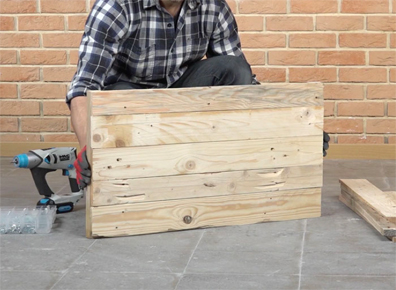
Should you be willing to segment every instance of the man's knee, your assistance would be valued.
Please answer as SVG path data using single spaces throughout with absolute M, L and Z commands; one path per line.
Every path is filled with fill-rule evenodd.
M 232 85 L 244 85 L 251 84 L 252 80 L 252 74 L 250 66 L 246 61 L 246 60 L 240 57 L 232 56 L 220 56 L 218 60 L 219 61 L 218 66 L 222 71 L 222 73 L 226 74 L 230 80 Z

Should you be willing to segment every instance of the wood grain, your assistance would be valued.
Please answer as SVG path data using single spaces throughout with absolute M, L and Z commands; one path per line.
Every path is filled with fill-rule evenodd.
M 340 182 L 343 189 L 356 199 L 358 199 L 372 208 L 381 215 L 391 222 L 396 223 L 396 200 L 394 195 L 386 193 L 379 189 L 375 186 L 365 179 L 341 179 Z
M 238 195 L 198 198 L 120 205 L 96 207 L 92 208 L 92 237 L 98 237 L 133 235 L 167 231 L 182 230 L 203 227 L 249 224 L 263 222 L 315 217 L 320 216 L 321 188 L 306 189 L 278 192 L 257 193 Z
M 108 148 L 138 146 L 168 144 L 199 142 L 243 140 L 297 136 L 321 135 L 323 131 L 323 107 L 296 107 L 294 108 L 269 109 L 226 111 L 192 112 L 152 114 L 97 116 L 91 118 L 91 142 L 92 148 Z
M 313 165 L 311 166 L 302 166 L 254 170 L 236 171 L 213 173 L 184 175 L 131 179 L 121 179 L 98 181 L 93 183 L 93 197 L 92 206 L 100 206 L 166 200 L 191 198 L 196 197 L 214 196 L 263 192 L 272 191 L 281 191 L 294 189 L 322 187 L 322 165 Z
M 175 89 L 156 89 L 134 90 L 132 94 L 130 90 L 122 91 L 88 91 L 88 97 L 92 98 L 92 116 L 114 115 L 137 114 L 176 112 L 186 112 L 253 109 L 311 106 L 323 106 L 323 85 L 318 83 L 313 84 L 269 84 L 253 86 L 249 85 L 245 86 L 234 86 L 202 87 Z
M 121 179 L 176 175 L 244 170 L 295 166 L 302 165 L 318 165 L 323 163 L 322 148 L 322 135 L 316 136 L 235 141 L 181 144 L 103 149 L 93 149 L 92 171 L 93 181 L 113 179 Z

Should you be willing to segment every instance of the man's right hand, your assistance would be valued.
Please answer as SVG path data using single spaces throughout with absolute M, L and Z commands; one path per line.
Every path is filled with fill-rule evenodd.
M 76 168 L 76 176 L 77 182 L 81 190 L 88 186 L 91 182 L 91 170 L 90 165 L 87 158 L 86 150 L 86 146 L 84 146 L 77 156 L 77 158 L 74 163 L 74 167 Z

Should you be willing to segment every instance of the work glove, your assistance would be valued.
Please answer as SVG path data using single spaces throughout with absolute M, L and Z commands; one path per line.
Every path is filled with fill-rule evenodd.
M 327 154 L 326 150 L 330 149 L 329 148 L 329 146 L 330 136 L 327 134 L 329 133 L 323 132 L 323 156 L 324 158 Z
M 86 150 L 86 146 L 84 146 L 77 156 L 77 158 L 74 163 L 74 167 L 76 168 L 76 176 L 77 182 L 81 190 L 88 186 L 91 182 L 91 170 L 90 165 L 87 158 Z

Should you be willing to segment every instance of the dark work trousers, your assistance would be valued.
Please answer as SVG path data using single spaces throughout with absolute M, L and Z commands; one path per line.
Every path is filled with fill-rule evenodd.
M 172 84 L 170 88 L 196 87 L 211 86 L 243 85 L 248 85 L 252 83 L 252 73 L 249 65 L 243 58 L 232 56 L 218 56 L 199 61 L 191 65 L 180 78 L 176 82 Z M 119 82 L 106 86 L 103 90 L 118 90 L 139 89 L 143 89 L 148 87 L 139 84 L 124 82 Z

